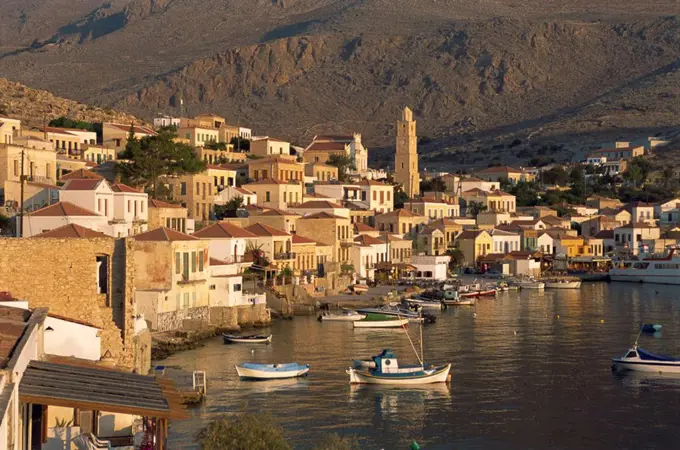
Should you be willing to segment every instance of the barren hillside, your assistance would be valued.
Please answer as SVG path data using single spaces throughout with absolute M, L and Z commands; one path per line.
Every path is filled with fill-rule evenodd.
M 159 112 L 178 113 L 181 98 L 188 113 L 212 111 L 253 126 L 256 132 L 274 134 L 302 143 L 318 132 L 360 130 L 371 147 L 391 144 L 394 118 L 405 103 L 413 106 L 419 120 L 419 133 L 434 140 L 422 151 L 436 153 L 451 146 L 515 134 L 568 136 L 578 133 L 608 133 L 625 128 L 655 128 L 675 125 L 680 106 L 677 99 L 675 64 L 680 55 L 680 23 L 676 1 L 529 0 L 522 2 L 507 0 L 120 0 L 116 1 L 84 0 L 69 8 L 64 0 L 8 0 L 7 13 L 0 16 L 0 75 L 85 102 L 129 111 L 149 118 Z

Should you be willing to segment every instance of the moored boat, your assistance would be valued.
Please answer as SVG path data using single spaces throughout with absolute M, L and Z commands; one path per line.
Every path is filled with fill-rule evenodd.
M 525 278 L 513 280 L 512 283 L 513 285 L 518 287 L 521 289 L 526 289 L 541 290 L 545 288 L 545 283 L 537 280 L 532 277 L 530 278 Z
M 245 363 L 235 366 L 239 377 L 243 379 L 264 380 L 292 378 L 304 376 L 308 373 L 310 368 L 309 364 L 288 363 L 282 364 L 266 364 Z
M 353 322 L 353 328 L 398 328 L 407 326 L 409 322 L 409 318 L 398 317 L 372 313 L 368 313 L 364 319 Z
M 629 370 L 642 372 L 667 373 L 680 373 L 680 359 L 668 356 L 656 354 L 646 351 L 639 347 L 636 342 L 628 351 L 624 356 L 612 358 L 613 365 L 613 369 L 620 370 Z
M 328 313 L 324 313 L 318 317 L 318 321 L 334 321 L 351 322 L 365 318 L 366 316 L 365 314 L 361 314 L 355 311 L 345 310 L 339 314 Z
M 680 254 L 677 248 L 671 248 L 666 255 L 660 256 L 653 256 L 639 260 L 627 260 L 620 263 L 609 271 L 609 276 L 612 282 L 633 282 L 676 285 L 680 284 Z
M 473 297 L 474 298 L 461 298 L 457 300 L 449 300 L 445 301 L 446 305 L 449 306 L 471 306 L 476 304 L 477 300 L 477 299 Z
M 415 305 L 420 307 L 424 309 L 443 309 L 444 303 L 440 300 L 432 300 L 420 298 L 410 298 L 404 300 L 407 304 L 411 305 Z
M 662 329 L 662 325 L 658 324 L 643 324 L 641 327 L 641 332 L 646 333 L 655 333 L 661 330 Z
M 383 307 L 371 308 L 360 308 L 355 311 L 361 314 L 382 314 L 380 315 L 399 317 L 412 319 L 416 319 L 420 318 L 419 313 L 411 311 L 401 307 L 396 303 L 392 303 Z
M 386 349 L 372 359 L 373 364 L 369 363 L 360 368 L 351 367 L 346 371 L 350 377 L 350 384 L 371 384 L 394 385 L 417 385 L 437 383 L 443 383 L 448 381 L 451 364 L 439 366 L 434 366 L 427 364 L 400 366 L 397 357 L 393 354 L 391 350 Z
M 555 278 L 557 279 L 548 279 L 544 280 L 546 290 L 547 289 L 580 289 L 582 282 L 581 280 L 577 280 L 563 279 Z
M 272 335 L 258 335 L 240 336 L 236 335 L 222 334 L 224 344 L 241 343 L 270 343 L 272 339 Z

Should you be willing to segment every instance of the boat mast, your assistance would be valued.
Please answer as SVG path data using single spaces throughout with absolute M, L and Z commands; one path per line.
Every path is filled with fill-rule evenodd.
M 421 365 L 424 370 L 424 359 L 423 340 L 423 336 L 422 332 L 423 326 L 423 321 L 424 319 L 422 315 L 422 308 L 419 314 L 420 324 L 420 336 L 421 356 Z

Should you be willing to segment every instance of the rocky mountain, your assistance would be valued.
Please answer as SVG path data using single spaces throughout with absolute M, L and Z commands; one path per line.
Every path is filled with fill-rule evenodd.
M 158 113 L 220 112 L 231 121 L 250 124 L 257 133 L 268 133 L 304 144 L 316 133 L 360 131 L 370 147 L 392 145 L 394 121 L 403 104 L 412 106 L 419 121 L 419 134 L 427 138 L 422 150 L 435 162 L 452 149 L 477 150 L 517 139 L 594 140 L 674 126 L 680 107 L 676 80 L 680 45 L 680 22 L 675 1 L 528 0 L 286 0 L 82 0 L 64 12 L 65 0 L 8 0 L 7 13 L 0 18 L 0 75 L 79 100 L 132 112 L 148 118 Z M 53 10 L 54 21 L 45 20 Z
M 6 79 L 0 78 L 0 115 L 20 119 L 30 126 L 39 126 L 55 118 L 67 116 L 75 120 L 98 122 L 106 121 L 123 124 L 142 123 L 139 119 L 131 115 L 109 109 L 104 109 L 83 104 L 75 101 L 57 97 L 48 91 L 32 89 L 15 82 L 11 82 Z

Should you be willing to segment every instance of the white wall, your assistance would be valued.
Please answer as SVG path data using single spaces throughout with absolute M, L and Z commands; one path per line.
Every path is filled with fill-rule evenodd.
M 101 360 L 101 339 L 97 328 L 68 321 L 48 316 L 45 321 L 45 334 L 44 349 L 46 354 L 62 356 L 68 356 L 95 361 Z M 52 327 L 52 331 L 47 329 Z
M 210 239 L 209 254 L 210 257 L 229 262 L 234 262 L 234 256 L 244 256 L 248 240 L 243 238 L 233 238 L 231 239 Z M 236 246 L 236 255 L 234 255 L 234 249 Z
M 447 267 L 450 257 L 446 256 L 413 255 L 411 264 L 416 267 L 416 269 L 424 274 L 426 272 L 432 272 L 433 276 L 432 279 L 443 281 L 447 278 Z
M 44 231 L 51 230 L 70 224 L 76 224 L 97 231 L 105 233 L 110 229 L 106 217 L 102 216 L 70 216 L 66 217 L 62 216 L 33 216 L 29 215 L 24 217 L 23 222 L 23 237 L 30 237 L 40 234 Z

